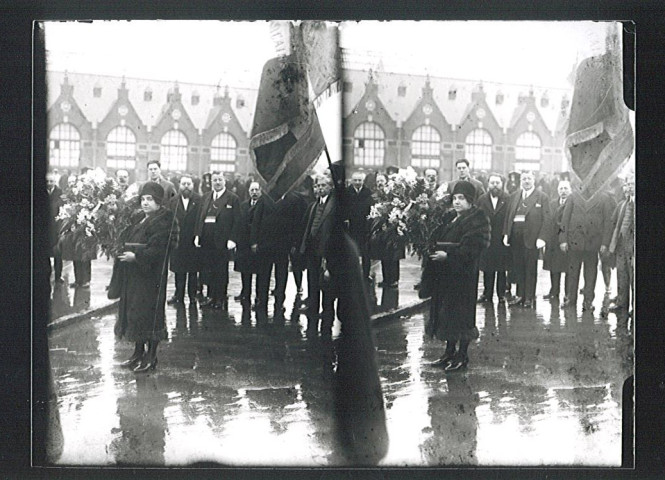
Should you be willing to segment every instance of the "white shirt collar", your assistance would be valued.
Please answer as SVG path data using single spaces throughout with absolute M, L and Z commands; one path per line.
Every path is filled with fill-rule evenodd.
M 319 202 L 322 203 L 326 203 L 328 196 L 327 194 L 326 196 L 322 197 L 320 197 Z
M 523 192 L 522 197 L 525 198 L 531 195 L 535 189 L 535 186 L 528 190 L 522 190 Z
M 213 199 L 219 198 L 226 190 L 226 187 L 218 192 L 214 190 L 213 191 Z

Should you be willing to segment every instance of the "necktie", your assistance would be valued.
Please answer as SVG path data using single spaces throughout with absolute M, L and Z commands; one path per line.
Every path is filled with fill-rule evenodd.
M 216 201 L 217 201 L 219 197 L 219 193 L 215 192 L 213 196 L 213 200 Z
M 252 199 L 251 204 L 252 207 L 255 206 L 256 202 L 257 201 L 253 200 Z

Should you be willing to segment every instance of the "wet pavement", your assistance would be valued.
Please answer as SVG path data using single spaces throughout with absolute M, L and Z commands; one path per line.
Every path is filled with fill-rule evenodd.
M 230 313 L 202 310 L 195 306 L 167 307 L 168 341 L 160 343 L 158 368 L 148 375 L 136 375 L 116 365 L 130 356 L 133 345 L 113 338 L 114 313 L 86 319 L 50 332 L 50 348 L 64 438 L 64 449 L 60 465 L 158 465 L 173 466 L 212 461 L 227 465 L 286 466 L 332 466 L 354 464 L 338 441 L 333 390 L 338 362 L 339 325 L 336 321 L 332 340 L 306 334 L 306 317 L 291 315 L 297 294 L 290 275 L 287 293 L 288 308 L 285 322 L 259 322 L 232 300 Z M 373 327 L 389 440 L 388 449 L 379 466 L 494 465 L 560 465 L 619 466 L 621 462 L 621 411 L 623 382 L 633 371 L 633 337 L 630 319 L 560 311 L 559 306 L 540 300 L 535 310 L 513 309 L 498 304 L 477 307 L 477 324 L 482 336 L 469 348 L 471 362 L 467 371 L 447 374 L 427 364 L 443 354 L 443 344 L 423 336 L 426 311 L 382 322 Z M 412 302 L 417 298 L 412 287 L 418 276 L 418 262 L 404 261 L 399 291 L 376 289 L 376 296 L 387 307 Z M 538 296 L 549 290 L 548 272 L 540 272 Z M 600 307 L 603 291 L 600 280 L 596 304 Z M 239 290 L 233 273 L 229 293 Z
M 52 275 L 51 283 L 50 322 L 72 317 L 106 307 L 112 303 L 107 297 L 106 287 L 110 281 L 113 262 L 103 257 L 92 261 L 91 273 L 91 280 L 89 288 L 73 287 L 69 285 L 74 282 L 73 265 L 71 261 L 64 261 L 62 276 L 64 283 L 54 283 Z

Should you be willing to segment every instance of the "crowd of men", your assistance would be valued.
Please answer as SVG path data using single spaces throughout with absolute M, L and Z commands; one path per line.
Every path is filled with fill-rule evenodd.
M 377 200 L 377 193 L 398 170 L 395 166 L 379 172 L 356 171 L 350 176 L 343 206 L 333 193 L 334 184 L 329 171 L 311 174 L 295 189 L 276 202 L 262 192 L 261 185 L 251 176 L 219 172 L 206 173 L 200 178 L 181 171 L 166 179 L 157 160 L 148 163 L 148 180 L 158 182 L 165 189 L 165 206 L 175 212 L 180 232 L 178 247 L 171 255 L 170 268 L 175 274 L 175 293 L 167 302 L 172 305 L 184 305 L 186 291 L 190 303 L 206 308 L 228 310 L 229 261 L 233 260 L 234 271 L 240 273 L 242 289 L 234 298 L 245 308 L 255 310 L 257 318 L 267 317 L 269 295 L 274 295 L 273 318 L 283 318 L 286 286 L 290 269 L 297 289 L 299 312 L 307 315 L 309 327 L 329 334 L 335 317 L 334 292 L 326 286 L 326 253 L 336 208 L 343 208 L 346 228 L 359 247 L 363 273 L 368 282 L 374 282 L 370 274 L 372 260 L 381 260 L 383 288 L 397 288 L 404 249 L 372 248 L 372 221 L 368 217 L 371 207 Z M 492 229 L 491 245 L 483 254 L 480 265 L 484 288 L 478 302 L 492 302 L 494 289 L 499 299 L 517 307 L 534 308 L 539 255 L 543 255 L 543 267 L 550 272 L 551 288 L 546 300 L 560 300 L 562 273 L 565 278 L 563 309 L 577 306 L 580 272 L 584 265 L 583 310 L 592 310 L 599 261 L 608 294 L 612 267 L 617 267 L 618 294 L 611 309 L 628 311 L 633 278 L 634 199 L 634 177 L 625 178 L 620 196 L 611 191 L 599 192 L 588 200 L 573 190 L 567 174 L 544 177 L 537 182 L 533 172 L 511 172 L 506 179 L 499 174 L 480 172 L 474 179 L 466 159 L 456 161 L 457 179 L 440 186 L 437 169 L 425 169 L 422 175 L 430 191 L 452 190 L 456 181 L 470 181 L 476 189 L 476 203 L 489 217 Z M 76 176 L 67 171 L 60 176 L 51 171 L 47 181 L 51 202 L 51 217 L 54 222 L 62 193 L 76 183 Z M 75 268 L 76 281 L 72 285 L 88 287 L 90 279 L 90 263 Z M 130 173 L 121 169 L 115 172 L 116 181 L 124 190 L 130 186 Z M 61 283 L 62 261 L 54 251 L 55 280 Z M 307 299 L 301 300 L 303 292 L 302 277 L 307 271 Z M 274 270 L 274 290 L 269 291 Z M 52 233 L 52 246 L 58 235 Z M 250 300 L 254 283 L 254 301 Z

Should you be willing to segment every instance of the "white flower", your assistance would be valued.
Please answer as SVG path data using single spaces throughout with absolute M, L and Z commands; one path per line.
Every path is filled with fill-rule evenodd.
M 377 218 L 381 216 L 381 213 L 379 209 L 376 205 L 372 205 L 370 209 L 370 214 L 369 212 L 368 218 L 371 219 Z
M 417 182 L 417 174 L 415 170 L 410 166 L 405 169 L 400 169 L 399 174 L 404 180 L 405 182 L 411 186 L 415 185 Z
M 60 207 L 56 220 L 61 220 L 70 218 L 71 215 L 70 210 L 67 205 L 64 205 Z
M 444 198 L 447 194 L 448 188 L 448 184 L 445 182 L 441 184 L 441 186 L 436 190 L 436 194 L 435 196 L 436 200 L 440 200 Z
M 138 186 L 135 182 L 129 186 L 125 192 L 124 196 L 125 200 L 129 200 L 133 198 L 134 197 L 138 196 L 139 191 Z
M 394 208 L 390 213 L 388 219 L 389 223 L 397 224 L 402 216 L 403 216 L 403 212 L 399 209 L 398 208 Z
M 400 206 L 401 202 L 402 203 L 399 198 L 395 197 L 392 201 L 392 205 L 396 206 Z

